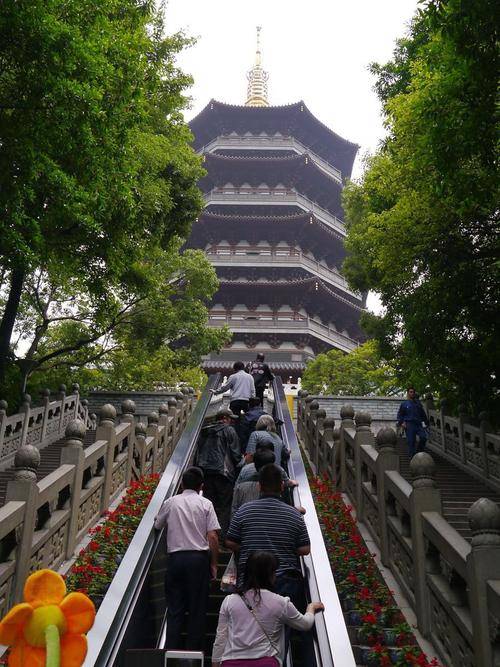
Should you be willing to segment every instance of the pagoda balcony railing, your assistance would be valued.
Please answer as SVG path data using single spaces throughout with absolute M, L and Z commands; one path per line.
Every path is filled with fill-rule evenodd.
M 305 154 L 309 155 L 315 164 L 325 173 L 341 184 L 342 182 L 342 176 L 341 171 L 315 153 L 292 136 L 233 136 L 221 135 L 202 147 L 199 152 L 200 154 L 212 152 L 218 150 L 230 149 L 251 150 L 291 150 L 301 155 Z
M 253 249 L 246 249 L 239 247 L 233 248 L 220 246 L 206 251 L 207 255 L 214 266 L 236 265 L 243 267 L 253 267 L 257 265 L 271 267 L 278 265 L 289 267 L 304 267 L 316 276 L 324 279 L 332 285 L 341 289 L 346 293 L 361 300 L 361 295 L 351 290 L 345 278 L 337 271 L 333 270 L 293 248 L 279 248 L 267 249 L 263 248 Z
M 333 214 L 307 198 L 293 189 L 272 189 L 250 188 L 214 188 L 209 192 L 204 194 L 205 205 L 221 205 L 233 203 L 240 205 L 294 205 L 310 213 L 342 237 L 346 235 L 344 223 Z
M 295 333 L 313 335 L 327 343 L 344 351 L 349 352 L 359 346 L 358 342 L 330 327 L 309 317 L 302 317 L 295 319 L 291 317 L 267 315 L 258 313 L 250 315 L 235 316 L 210 314 L 208 323 L 212 327 L 220 327 L 227 324 L 232 331 L 241 331 L 249 333 L 276 333 L 280 334 Z

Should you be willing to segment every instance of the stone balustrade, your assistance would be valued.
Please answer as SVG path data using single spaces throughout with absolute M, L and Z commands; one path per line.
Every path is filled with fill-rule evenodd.
M 148 423 L 136 422 L 135 405 L 132 400 L 124 400 L 119 419 L 114 405 L 106 404 L 101 407 L 95 442 L 87 446 L 83 445 L 87 424 L 79 417 L 88 415 L 74 409 L 74 398 L 71 402 L 73 412 L 65 427 L 65 441 L 61 451 L 59 468 L 37 481 L 37 470 L 40 463 L 40 452 L 38 447 L 25 441 L 21 447 L 16 448 L 14 461 L 15 469 L 14 479 L 8 482 L 5 506 L 0 507 L 0 618 L 10 606 L 21 599 L 25 580 L 30 573 L 41 568 L 57 569 L 65 560 L 71 558 L 86 532 L 119 497 L 133 480 L 145 475 L 163 471 L 184 428 L 194 402 L 193 393 L 181 393 L 178 399 L 172 396 L 147 418 Z M 59 403 L 64 414 L 64 407 L 68 402 L 66 396 Z
M 338 430 L 333 417 L 326 417 L 317 399 L 301 390 L 298 402 L 298 432 L 309 457 L 317 472 L 333 480 L 338 490 L 347 494 L 359 520 L 364 523 L 380 551 L 382 563 L 391 570 L 416 614 L 419 629 L 434 645 L 444 663 L 453 667 L 494 667 L 500 664 L 500 509 L 496 503 L 486 498 L 477 499 L 469 508 L 468 520 L 473 540 L 467 541 L 443 518 L 441 493 L 434 480 L 435 465 L 431 454 L 424 452 L 417 454 L 410 462 L 411 483 L 398 472 L 400 463 L 396 448 L 397 438 L 395 431 L 386 425 L 373 434 L 370 414 L 346 404 L 341 408 Z M 446 424 L 461 430 L 460 421 L 441 417 L 439 427 L 443 424 L 446 437 L 450 438 Z M 476 430 L 476 436 L 490 442 L 485 424 Z M 463 433 L 473 431 L 464 426 Z
M 50 390 L 45 389 L 42 396 L 42 406 L 33 407 L 30 394 L 24 395 L 20 411 L 8 417 L 7 413 L 8 405 L 4 400 L 0 401 L 0 463 L 3 468 L 11 464 L 18 449 L 26 445 L 32 445 L 39 448 L 60 438 L 69 422 L 77 418 L 90 427 L 88 403 L 86 399 L 80 399 L 79 388 L 78 384 L 73 384 L 72 393 L 67 395 L 65 385 L 61 385 L 56 396 L 52 397 Z

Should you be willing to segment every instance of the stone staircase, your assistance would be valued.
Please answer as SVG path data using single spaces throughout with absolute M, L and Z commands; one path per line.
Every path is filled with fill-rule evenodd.
M 435 452 L 430 452 L 435 462 L 435 479 L 437 487 L 441 493 L 443 509 L 443 515 L 450 525 L 470 543 L 472 536 L 468 522 L 467 513 L 471 505 L 481 497 L 487 497 L 500 505 L 500 495 L 483 482 L 469 474 Z M 399 439 L 397 449 L 400 459 L 400 474 L 411 483 L 410 462 L 407 451 L 407 445 L 405 439 Z
M 55 471 L 60 465 L 61 451 L 65 443 L 65 438 L 61 438 L 47 446 L 40 449 L 40 464 L 36 472 L 38 481 Z M 12 466 L 0 472 L 0 507 L 4 505 L 6 496 L 8 482 L 14 478 L 16 468 Z M 85 434 L 83 446 L 86 448 L 94 443 L 96 439 L 96 430 L 88 430 Z

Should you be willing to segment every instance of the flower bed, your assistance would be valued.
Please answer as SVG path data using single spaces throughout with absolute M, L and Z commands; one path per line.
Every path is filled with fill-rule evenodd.
M 144 477 L 130 485 L 123 499 L 114 511 L 105 513 L 106 518 L 104 523 L 90 530 L 91 540 L 85 548 L 81 550 L 75 562 L 66 576 L 66 584 L 69 591 L 81 591 L 93 599 L 95 606 L 99 606 L 108 588 L 122 558 L 144 514 L 159 481 L 159 474 Z
M 392 595 L 381 575 L 373 558 L 364 543 L 351 512 L 352 508 L 343 502 L 341 494 L 336 492 L 330 480 L 318 478 L 310 474 L 309 480 L 338 592 L 349 629 L 352 643 L 359 646 L 358 661 L 371 666 L 383 666 L 394 665 L 401 667 L 416 665 L 423 667 L 439 667 L 436 658 L 429 660 L 419 647 L 410 626 L 395 603 Z

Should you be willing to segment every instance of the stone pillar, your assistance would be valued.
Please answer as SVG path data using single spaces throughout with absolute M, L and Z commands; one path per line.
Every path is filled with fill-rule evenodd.
M 475 664 L 482 667 L 496 667 L 493 662 L 492 645 L 489 630 L 489 619 L 487 603 L 487 580 L 500 580 L 500 509 L 496 503 L 486 498 L 480 498 L 471 507 L 468 514 L 469 524 L 473 534 L 470 551 L 467 557 L 467 583 L 472 622 L 472 633 L 474 650 Z
M 20 447 L 24 446 L 26 442 L 27 434 L 28 430 L 31 411 L 31 396 L 28 394 L 24 394 L 23 398 L 23 402 L 21 407 L 20 412 L 24 413 L 23 425 L 20 443 Z
M 164 470 L 169 459 L 171 451 L 170 452 L 171 441 L 169 431 L 169 420 L 168 416 L 169 410 L 168 404 L 162 403 L 159 407 L 159 425 L 164 428 L 164 440 L 163 455 L 163 459 L 161 463 L 161 469 Z
M 483 467 L 484 475 L 489 478 L 489 467 L 487 455 L 487 439 L 486 435 L 488 432 L 492 432 L 492 427 L 490 422 L 489 413 L 485 411 L 478 414 L 479 421 L 480 433 L 480 443 L 482 455 Z
M 345 492 L 346 484 L 345 455 L 345 444 L 341 428 L 335 428 L 332 433 L 333 437 L 333 444 L 332 463 L 335 473 L 334 482 L 337 491 Z
M 14 478 L 7 483 L 6 503 L 10 501 L 19 501 L 25 503 L 23 524 L 20 531 L 16 553 L 16 570 L 13 594 L 13 602 L 22 601 L 24 584 L 29 572 L 32 548 L 33 535 L 36 526 L 39 491 L 37 483 L 37 472 L 40 462 L 40 452 L 35 446 L 27 445 L 17 450 L 14 461 L 15 469 Z
M 147 428 L 145 424 L 141 422 L 137 422 L 135 426 L 135 446 L 139 459 L 139 475 L 141 476 L 146 474 L 146 432 Z
M 169 410 L 169 416 L 171 420 L 171 429 L 170 427 L 171 437 L 170 450 L 173 451 L 174 445 L 176 441 L 177 433 L 179 427 L 178 420 L 177 399 L 174 397 L 169 397 L 167 401 L 168 406 Z
M 133 400 L 129 399 L 125 399 L 121 405 L 121 412 L 120 423 L 128 423 L 131 425 L 128 437 L 127 462 L 126 473 L 126 484 L 129 485 L 132 474 L 132 465 L 134 448 L 135 438 L 135 418 L 136 406 Z
M 370 413 L 363 411 L 358 411 L 355 415 L 356 432 L 354 446 L 355 468 L 356 485 L 355 490 L 356 510 L 358 519 L 362 521 L 364 517 L 362 492 L 361 451 L 361 447 L 365 445 L 374 445 L 374 437 L 370 427 L 372 419 Z
M 78 419 L 73 419 L 67 425 L 65 431 L 65 444 L 61 451 L 61 464 L 70 464 L 74 465 L 74 471 L 71 492 L 71 514 L 69 523 L 68 538 L 66 550 L 66 558 L 71 558 L 75 551 L 78 529 L 83 475 L 84 471 L 85 457 L 83 449 L 83 441 L 85 436 L 86 428 L 84 422 Z
M 441 442 L 437 444 L 441 447 L 443 451 L 446 451 L 445 438 L 445 417 L 447 413 L 448 409 L 448 402 L 446 398 L 441 398 L 439 408 L 440 412 L 441 434 Z
M 391 470 L 399 470 L 399 458 L 396 451 L 397 439 L 397 435 L 393 428 L 386 427 L 379 430 L 375 439 L 376 447 L 378 454 L 376 461 L 377 495 L 381 558 L 384 565 L 388 567 L 389 563 L 388 532 L 386 510 L 385 487 L 385 472 Z
M 326 416 L 326 411 L 320 408 L 316 412 L 315 427 L 313 435 L 314 439 L 315 463 L 317 474 L 322 474 L 325 470 L 325 462 L 326 451 L 325 444 L 323 437 L 323 423 Z M 321 462 L 321 458 L 323 458 L 323 468 Z M 322 457 L 319 455 L 322 454 Z
M 59 414 L 59 428 L 58 430 L 60 434 L 63 429 L 64 419 L 64 404 L 66 400 L 66 385 L 62 383 L 59 387 L 59 392 L 57 397 L 61 404 L 61 411 Z
M 49 415 L 50 397 L 50 389 L 46 388 L 41 392 L 44 410 L 40 440 L 40 442 L 44 442 L 46 437 L 48 422 Z
M 343 405 L 340 411 L 341 425 L 343 429 L 351 428 L 351 429 L 355 428 L 354 420 L 354 416 L 355 412 L 353 407 L 350 405 Z
M 410 497 L 410 512 L 414 581 L 415 603 L 418 626 L 424 636 L 430 636 L 430 604 L 426 584 L 426 570 L 425 566 L 426 552 L 422 521 L 422 512 L 437 512 L 442 514 L 441 495 L 439 490 L 436 486 L 434 478 L 435 468 L 435 461 L 428 452 L 419 452 L 411 459 L 410 470 L 412 477 L 412 491 Z
M 4 456 L 3 445 L 5 431 L 7 415 L 8 403 L 4 400 L 0 400 L 0 456 Z
M 78 418 L 78 412 L 80 397 L 80 393 L 79 391 L 80 387 L 78 383 L 73 383 L 72 386 L 72 392 L 75 396 L 75 404 L 73 417 L 76 419 Z
M 464 432 L 464 425 L 470 421 L 467 411 L 466 406 L 460 405 L 458 409 L 458 428 L 461 462 L 466 465 L 465 441 Z
M 115 421 L 116 417 L 116 410 L 112 404 L 104 404 L 100 410 L 100 422 L 96 432 L 96 441 L 101 440 L 107 441 L 107 445 L 105 457 L 105 477 L 103 486 L 103 490 L 101 498 L 101 512 L 106 511 L 109 506 L 111 488 L 112 484 L 113 467 L 116 439 Z
M 312 400 L 308 402 L 306 401 L 307 408 L 306 413 L 306 426 L 305 443 L 311 459 L 316 468 L 315 472 L 317 475 L 317 455 L 315 449 L 316 438 L 315 434 L 316 422 L 316 416 L 319 409 L 319 402 L 316 400 Z
M 335 463 L 335 454 L 333 432 L 335 424 L 335 420 L 330 417 L 325 417 L 323 420 L 323 433 L 322 437 L 323 443 L 326 471 L 331 480 L 336 484 Z
M 147 436 L 150 436 L 154 438 L 154 441 L 152 451 L 152 467 L 151 472 L 155 473 L 160 471 L 161 461 L 159 461 L 159 430 L 158 425 L 159 419 L 159 415 L 156 411 L 151 411 L 148 416 L 148 424 L 146 432 Z
M 341 489 L 343 493 L 348 492 L 347 483 L 346 460 L 347 456 L 346 447 L 346 429 L 354 429 L 354 408 L 350 405 L 345 405 L 341 407 L 340 414 L 341 419 L 340 434 L 340 449 Z
M 88 414 L 88 401 L 87 399 L 83 399 L 79 401 L 81 406 L 82 406 L 83 410 L 83 420 L 85 425 L 87 426 Z

